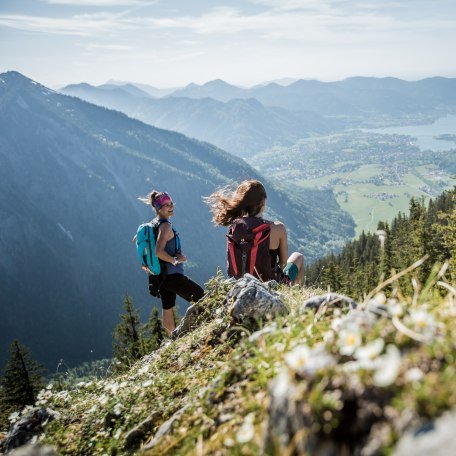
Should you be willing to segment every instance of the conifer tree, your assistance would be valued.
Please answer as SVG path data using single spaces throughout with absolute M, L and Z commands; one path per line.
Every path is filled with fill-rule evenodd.
M 165 335 L 165 331 L 162 325 L 162 321 L 159 317 L 159 313 L 158 308 L 154 307 L 151 312 L 148 322 L 144 325 L 143 330 L 144 338 L 144 342 L 146 353 L 153 351 L 159 348 L 162 341 Z
M 33 405 L 36 399 L 37 394 L 44 386 L 43 375 L 44 369 L 39 363 L 32 359 L 28 348 L 20 344 L 18 340 L 14 340 L 9 348 L 10 356 L 4 368 L 2 378 L 0 379 L 2 402 L 1 400 L 0 413 L 3 419 L 1 421 L 4 423 L 9 413 L 21 409 L 27 405 Z
M 126 294 L 123 303 L 125 312 L 120 317 L 121 320 L 114 330 L 113 335 L 113 352 L 114 356 L 120 363 L 119 367 L 122 368 L 127 366 L 139 359 L 146 353 L 140 320 L 139 312 L 134 306 L 131 297 Z
M 456 284 L 456 186 L 451 193 L 451 200 L 453 204 L 452 209 L 445 213 L 441 211 L 438 215 L 441 222 L 435 225 L 437 232 L 441 235 L 443 247 L 446 249 L 445 259 L 448 259 L 449 263 L 451 281 Z

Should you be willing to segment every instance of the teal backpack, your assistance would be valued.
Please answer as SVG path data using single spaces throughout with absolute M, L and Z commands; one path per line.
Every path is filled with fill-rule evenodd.
M 138 228 L 136 236 L 136 241 L 137 253 L 142 265 L 149 268 L 153 275 L 159 275 L 162 271 L 161 262 L 155 252 L 156 241 L 160 224 L 167 220 L 159 220 L 155 219 L 152 221 L 147 223 L 141 224 Z M 176 245 L 176 252 L 180 252 L 180 242 L 178 234 L 173 228 L 174 237 Z M 165 267 L 163 271 L 167 271 Z
M 157 220 L 139 225 L 136 236 L 136 244 L 138 256 L 143 266 L 147 266 L 154 275 L 159 275 L 161 271 L 160 261 L 155 252 L 155 248 L 160 222 Z

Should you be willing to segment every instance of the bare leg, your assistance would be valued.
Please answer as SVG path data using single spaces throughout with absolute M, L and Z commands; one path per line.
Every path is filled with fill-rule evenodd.
M 174 312 L 173 308 L 169 309 L 163 309 L 163 325 L 169 336 L 171 336 L 172 332 L 175 328 Z
M 293 284 L 297 284 L 301 285 L 302 283 L 303 277 L 304 257 L 301 253 L 297 252 L 293 252 L 290 256 L 287 261 L 289 263 L 294 263 L 298 268 L 298 274 Z

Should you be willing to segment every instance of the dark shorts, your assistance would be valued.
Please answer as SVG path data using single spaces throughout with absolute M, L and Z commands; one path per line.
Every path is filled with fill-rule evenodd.
M 189 302 L 195 302 L 202 298 L 204 294 L 204 290 L 195 282 L 186 276 L 179 273 L 176 273 L 167 275 L 160 287 L 160 295 L 163 309 L 172 309 L 175 305 L 177 295 Z

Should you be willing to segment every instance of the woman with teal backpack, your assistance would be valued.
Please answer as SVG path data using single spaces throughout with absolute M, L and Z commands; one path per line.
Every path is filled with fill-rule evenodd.
M 134 239 L 137 243 L 139 256 L 144 258 L 142 267 L 149 275 L 149 291 L 154 296 L 160 296 L 163 309 L 163 325 L 170 336 L 175 327 L 174 308 L 177 294 L 188 302 L 196 302 L 204 296 L 204 290 L 199 285 L 184 274 L 184 264 L 186 257 L 181 253 L 179 234 L 173 229 L 170 219 L 174 214 L 174 203 L 168 193 L 154 190 L 148 195 L 147 199 L 140 199 L 151 205 L 156 213 L 156 218 L 148 224 L 141 225 Z M 156 274 L 156 269 L 152 267 L 153 257 L 158 258 L 160 262 L 160 274 Z M 144 250 L 149 259 L 143 256 L 143 245 L 149 245 L 151 251 Z

